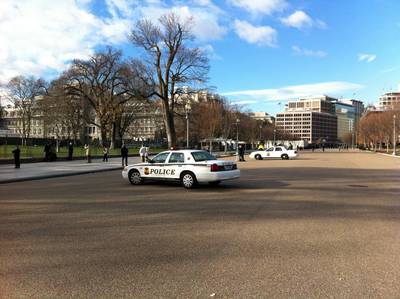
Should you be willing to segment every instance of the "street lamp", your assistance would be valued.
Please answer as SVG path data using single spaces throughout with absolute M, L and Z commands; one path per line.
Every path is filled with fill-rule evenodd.
M 393 154 L 395 157 L 396 153 L 396 140 L 397 142 L 396 133 L 396 116 L 394 113 L 393 118 Z
M 187 102 L 185 106 L 186 120 L 186 131 L 187 129 L 186 136 L 186 148 L 189 148 L 189 115 L 191 111 L 191 105 L 188 103 Z
M 237 118 L 236 121 L 236 128 L 237 126 L 236 135 L 236 155 L 238 161 L 239 158 L 239 151 L 238 147 L 239 135 L 239 127 L 240 119 Z
M 274 127 L 274 132 L 273 130 L 274 134 L 273 139 L 274 137 L 273 146 L 277 145 L 276 144 L 276 130 Z

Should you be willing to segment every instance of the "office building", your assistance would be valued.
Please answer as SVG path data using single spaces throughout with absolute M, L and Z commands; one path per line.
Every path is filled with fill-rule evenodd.
M 248 115 L 252 118 L 256 120 L 264 122 L 269 122 L 267 123 L 273 124 L 275 120 L 275 118 L 267 113 L 268 112 L 250 112 Z
M 389 92 L 391 93 L 386 93 L 379 98 L 379 107 L 381 110 L 385 110 L 400 109 L 400 92 Z

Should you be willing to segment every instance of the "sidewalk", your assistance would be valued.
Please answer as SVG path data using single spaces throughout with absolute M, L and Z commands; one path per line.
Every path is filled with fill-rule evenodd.
M 109 158 L 109 162 L 102 162 L 102 159 L 92 159 L 92 163 L 88 163 L 84 160 L 63 161 L 51 162 L 21 163 L 21 169 L 15 169 L 13 164 L 6 164 L 0 165 L 0 184 L 14 182 L 43 179 L 47 178 L 68 176 L 99 172 L 115 170 L 119 169 L 122 171 L 121 157 L 116 158 Z M 128 164 L 140 163 L 140 157 L 138 156 L 128 157 Z M 232 153 L 225 154 L 221 152 L 212 153 L 219 157 L 225 157 L 232 156 Z
M 102 162 L 102 159 L 93 159 L 92 163 L 88 163 L 84 160 L 65 161 L 49 162 L 29 163 L 21 164 L 21 169 L 15 169 L 13 164 L 0 165 L 0 184 L 5 183 L 48 178 L 55 177 L 67 176 L 98 172 L 122 169 L 121 158 L 110 158 L 108 162 Z M 140 162 L 140 157 L 128 157 L 128 163 L 131 164 Z

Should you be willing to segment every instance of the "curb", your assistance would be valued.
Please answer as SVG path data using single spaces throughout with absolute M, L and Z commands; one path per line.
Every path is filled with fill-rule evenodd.
M 120 170 L 124 167 L 120 166 L 122 167 L 116 167 L 104 169 L 90 170 L 83 171 L 70 173 L 63 173 L 55 174 L 43 175 L 31 177 L 17 178 L 2 180 L 0 181 L 0 185 L 3 184 L 18 182 L 29 181 L 46 179 L 53 178 L 62 177 L 75 176 L 85 174 L 97 173 L 111 171 Z

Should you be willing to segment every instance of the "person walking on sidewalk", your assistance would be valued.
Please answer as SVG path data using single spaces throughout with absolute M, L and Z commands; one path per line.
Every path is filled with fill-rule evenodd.
M 73 146 L 72 142 L 69 142 L 68 149 L 68 160 L 72 160 L 73 152 Z
M 245 151 L 245 146 L 241 144 L 239 144 L 239 161 L 245 161 L 244 157 Z
M 141 161 L 144 162 L 145 162 L 146 151 L 146 147 L 142 144 L 142 145 L 139 150 L 139 154 L 141 158 Z
M 104 144 L 103 151 L 103 162 L 108 162 L 109 148 L 105 145 Z
M 51 146 L 50 143 L 46 143 L 45 147 L 44 145 L 44 150 L 45 156 L 44 161 L 48 162 L 49 161 L 50 161 Z
M 16 168 L 20 168 L 20 150 L 18 145 L 15 147 L 17 148 L 12 151 L 12 152 L 14 156 L 15 169 Z
M 128 149 L 125 145 L 124 143 L 121 148 L 122 165 L 123 166 L 127 166 L 128 164 Z
M 145 161 L 148 161 L 149 151 L 149 147 L 145 147 L 146 151 L 145 149 Z
M 91 149 L 89 144 L 85 144 L 84 148 L 86 152 L 87 162 L 87 163 L 91 163 Z

